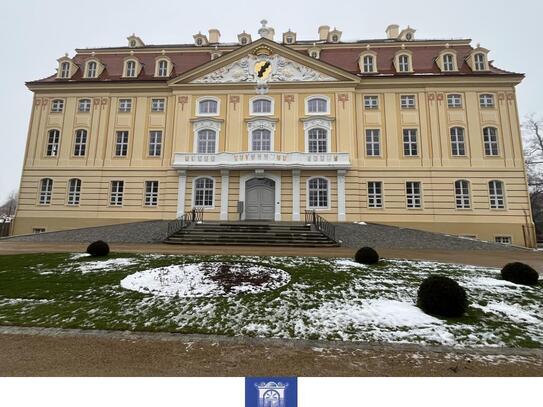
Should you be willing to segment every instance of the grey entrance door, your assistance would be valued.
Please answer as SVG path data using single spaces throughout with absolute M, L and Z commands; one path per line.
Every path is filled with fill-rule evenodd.
M 256 178 L 246 181 L 246 214 L 245 218 L 248 220 L 274 220 L 275 204 L 275 181 L 265 178 L 260 179 Z

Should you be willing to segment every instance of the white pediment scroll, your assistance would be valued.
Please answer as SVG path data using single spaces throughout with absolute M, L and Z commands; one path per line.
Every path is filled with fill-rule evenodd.
M 190 83 L 257 83 L 259 79 L 255 70 L 255 64 L 263 59 L 271 63 L 271 72 L 266 81 L 269 83 L 278 82 L 322 82 L 337 81 L 337 79 L 311 68 L 277 54 L 270 56 L 257 56 L 250 54 L 230 64 L 220 68 L 194 80 Z

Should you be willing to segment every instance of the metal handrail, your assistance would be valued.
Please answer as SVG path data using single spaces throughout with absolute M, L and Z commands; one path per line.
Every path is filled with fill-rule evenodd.
M 191 224 L 201 222 L 203 221 L 203 215 L 204 211 L 203 208 L 193 208 L 192 210 L 187 212 L 180 217 L 175 220 L 168 223 L 168 237 L 191 225 Z
M 314 225 L 316 229 L 323 233 L 332 240 L 336 241 L 335 226 L 331 223 L 321 216 L 317 214 L 315 210 L 305 210 L 305 223 Z

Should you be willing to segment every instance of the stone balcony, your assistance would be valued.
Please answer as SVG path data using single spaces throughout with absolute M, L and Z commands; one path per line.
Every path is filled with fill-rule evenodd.
M 346 170 L 351 167 L 349 153 L 312 153 L 290 152 L 240 152 L 236 153 L 224 152 L 212 154 L 188 153 L 175 153 L 172 164 L 173 168 L 186 170 L 191 169 L 201 170 L 212 169 L 277 169 L 281 170 L 294 169 L 317 169 Z

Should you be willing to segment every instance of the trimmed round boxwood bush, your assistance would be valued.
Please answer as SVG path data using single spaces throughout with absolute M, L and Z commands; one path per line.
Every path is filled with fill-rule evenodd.
M 103 257 L 108 255 L 110 251 L 109 245 L 105 242 L 100 240 L 92 243 L 87 247 L 87 253 L 94 257 Z
M 379 255 L 378 254 L 373 248 L 367 247 L 363 247 L 358 250 L 355 255 L 355 261 L 359 263 L 364 264 L 370 265 L 378 263 L 379 259 Z
M 518 262 L 514 262 L 508 264 L 503 267 L 501 271 L 501 275 L 503 279 L 511 282 L 517 284 L 526 285 L 530 286 L 537 285 L 539 278 L 538 272 L 528 265 L 523 263 Z
M 442 276 L 434 275 L 425 279 L 421 284 L 418 290 L 417 304 L 425 313 L 443 317 L 461 317 L 466 311 L 468 307 L 468 301 L 466 291 L 457 282 L 450 278 Z

